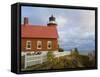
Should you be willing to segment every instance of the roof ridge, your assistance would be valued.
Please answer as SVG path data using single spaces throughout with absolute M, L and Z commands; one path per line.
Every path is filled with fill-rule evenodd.
M 42 26 L 40 25 L 36 25 L 26 24 L 26 26 Z M 25 26 L 23 23 L 22 26 Z M 41 25 L 44 26 L 48 26 L 46 25 Z

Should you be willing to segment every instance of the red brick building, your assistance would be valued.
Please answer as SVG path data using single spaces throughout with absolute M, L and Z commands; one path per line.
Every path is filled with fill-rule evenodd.
M 56 26 L 57 26 L 55 19 L 55 17 L 53 17 L 53 15 L 49 18 L 49 22 L 46 26 L 40 25 L 42 26 L 38 25 L 33 25 L 29 24 L 28 19 L 26 16 L 24 19 L 24 24 L 21 25 L 21 51 L 46 51 L 50 50 L 55 51 L 53 50 L 58 50 L 58 34 Z

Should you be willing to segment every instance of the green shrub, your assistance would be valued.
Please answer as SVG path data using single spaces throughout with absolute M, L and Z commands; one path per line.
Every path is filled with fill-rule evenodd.
M 78 50 L 79 49 L 75 48 L 71 50 L 71 56 L 75 58 L 79 58 L 79 54 L 80 55 Z
M 47 56 L 47 60 L 50 62 L 52 62 L 54 57 L 53 53 L 51 52 L 53 51 L 48 51 Z
M 63 48 L 58 48 L 60 49 L 57 51 L 62 52 L 65 50 Z

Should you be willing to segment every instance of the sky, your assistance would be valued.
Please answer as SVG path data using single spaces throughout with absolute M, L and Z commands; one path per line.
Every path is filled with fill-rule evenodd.
M 22 6 L 21 9 L 21 22 L 23 25 L 23 21 L 24 17 L 28 17 L 29 19 L 29 23 L 33 25 L 44 25 L 46 26 L 49 20 L 49 18 L 53 13 L 53 15 L 56 19 L 58 33 L 59 35 L 59 40 L 58 38 L 59 44 L 59 46 L 65 50 L 70 50 L 74 48 L 78 48 L 78 50 L 84 52 L 82 51 L 86 52 L 84 51 L 94 50 L 95 48 L 95 11 L 93 10 L 86 10 L 72 9 L 68 9 L 52 8 L 36 7 Z

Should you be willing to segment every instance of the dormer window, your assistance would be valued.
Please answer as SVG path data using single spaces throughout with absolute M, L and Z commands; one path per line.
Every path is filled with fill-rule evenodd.
M 32 41 L 28 40 L 26 42 L 26 49 L 31 49 L 31 42 Z
M 37 49 L 42 49 L 42 41 L 37 41 Z

